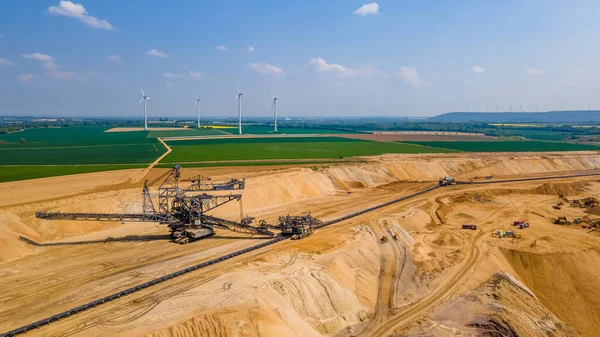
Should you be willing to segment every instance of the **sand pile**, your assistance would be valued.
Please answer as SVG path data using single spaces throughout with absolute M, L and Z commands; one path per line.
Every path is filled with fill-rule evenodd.
M 551 310 L 559 318 L 575 328 L 585 336 L 597 336 L 597 329 L 600 324 L 600 296 L 590 296 L 598 293 L 598 280 L 600 280 L 600 253 L 594 249 L 588 249 L 573 253 L 538 254 L 502 248 L 501 250 L 510 264 L 518 274 L 519 278 L 534 292 L 541 302 Z
M 272 253 L 248 264 L 239 265 L 225 273 L 219 273 L 203 282 L 198 282 L 175 296 L 167 296 L 139 316 L 120 322 L 118 329 L 111 329 L 111 335 L 144 336 L 246 336 L 276 337 L 283 336 L 315 336 L 334 335 L 347 326 L 359 323 L 367 318 L 376 303 L 379 253 L 378 240 L 368 228 L 359 226 L 332 240 L 334 247 L 321 254 L 299 253 L 293 246 L 299 242 L 291 242 L 287 248 Z M 86 329 L 86 336 L 102 336 L 105 327 Z
M 508 274 L 501 272 L 496 274 L 484 284 L 466 294 L 451 301 L 436 311 L 431 318 L 415 324 L 399 336 L 435 337 L 450 336 L 504 336 L 508 337 L 527 336 L 545 336 L 568 337 L 579 336 L 576 331 L 562 322 L 551 312 L 525 287 Z

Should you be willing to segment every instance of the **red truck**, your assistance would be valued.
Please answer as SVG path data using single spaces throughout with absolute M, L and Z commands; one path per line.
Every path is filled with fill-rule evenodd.
M 462 227 L 462 229 L 477 230 L 477 226 L 473 224 L 463 224 Z
M 523 220 L 516 220 L 513 222 L 513 226 L 518 226 L 526 222 Z

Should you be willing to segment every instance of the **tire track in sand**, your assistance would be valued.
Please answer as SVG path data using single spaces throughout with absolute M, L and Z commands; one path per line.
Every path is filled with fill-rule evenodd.
M 477 234 L 469 252 L 468 258 L 450 280 L 447 281 L 421 300 L 406 310 L 394 316 L 371 333 L 368 331 L 364 331 L 358 336 L 372 336 L 387 337 L 397 329 L 406 327 L 412 323 L 419 317 L 435 306 L 449 300 L 462 285 L 469 272 L 477 263 L 481 255 L 482 241 L 490 231 L 485 232 L 480 229 Z M 482 222 L 492 217 L 506 208 L 510 204 L 505 204 L 480 221 Z

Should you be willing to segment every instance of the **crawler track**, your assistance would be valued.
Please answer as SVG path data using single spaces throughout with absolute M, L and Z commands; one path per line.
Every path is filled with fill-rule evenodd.
M 15 336 L 43 326 L 78 313 L 82 312 L 108 302 L 180 276 L 238 256 L 247 253 L 288 239 L 288 237 L 279 236 L 271 240 L 198 264 L 141 284 L 74 308 L 10 331 L 0 335 L 0 337 L 4 337 Z M 334 219 L 322 223 L 316 228 L 321 228 L 335 224 L 361 215 L 435 190 L 443 186 L 436 185 L 420 191 L 403 196 L 399 198 Z M 543 180 L 573 178 L 581 177 L 600 176 L 600 172 L 571 175 L 549 176 L 530 178 L 499 180 L 493 180 L 474 182 L 457 182 L 459 185 L 472 184 L 485 184 Z M 86 214 L 86 218 L 94 218 L 98 216 L 97 214 Z M 392 324 L 381 327 L 385 330 L 390 330 Z M 427 303 L 421 303 L 419 306 L 425 305 Z

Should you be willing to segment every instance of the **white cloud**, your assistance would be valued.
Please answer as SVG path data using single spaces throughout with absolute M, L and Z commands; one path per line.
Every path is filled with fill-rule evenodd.
M 7 59 L 3 58 L 0 58 L 0 67 L 9 67 L 15 64 L 12 63 L 12 62 Z
M 485 71 L 483 67 L 478 66 L 474 66 L 472 69 L 473 72 L 478 73 L 484 73 L 484 71 Z
M 19 78 L 22 82 L 27 83 L 37 79 L 37 75 L 27 74 L 23 74 L 19 75 Z
M 532 68 L 528 68 L 527 67 L 526 72 L 532 75 L 540 75 L 544 74 L 544 71 L 537 69 Z
M 118 64 L 124 63 L 124 61 L 121 56 L 117 55 L 109 55 L 108 57 L 107 55 L 107 60 L 113 63 Z
M 280 76 L 281 75 L 285 75 L 285 72 L 280 68 L 276 66 L 266 63 L 252 63 L 248 65 L 248 68 L 259 73 L 263 74 Z
M 351 69 L 343 66 L 339 64 L 330 64 L 325 60 L 321 58 L 311 58 L 308 64 L 305 65 L 305 67 L 310 68 L 314 71 L 318 73 L 332 73 L 350 77 L 358 76 L 371 77 L 375 77 L 382 76 L 389 77 L 386 73 L 378 69 L 369 66 L 361 68 Z
M 365 4 L 359 8 L 352 12 L 355 14 L 360 15 L 366 16 L 364 15 L 375 15 L 380 13 L 379 11 L 379 7 L 378 3 L 374 2 L 370 4 Z
M 102 20 L 90 15 L 86 10 L 83 5 L 74 3 L 70 1 L 60 1 L 58 6 L 52 6 L 48 8 L 48 13 L 55 15 L 61 15 L 75 18 L 83 22 L 87 25 L 94 28 L 109 30 L 113 30 L 114 27 L 106 20 Z
M 312 68 L 315 72 L 330 73 L 335 73 L 344 74 L 348 75 L 353 76 L 351 70 L 341 65 L 337 64 L 330 64 L 322 58 L 312 58 L 309 62 L 305 67 Z
M 151 56 L 163 58 L 167 58 L 168 56 L 167 54 L 161 51 L 155 50 L 157 49 L 153 49 L 151 50 L 147 50 L 145 54 L 149 56 Z
M 217 45 L 215 48 L 216 50 L 221 51 L 226 51 L 229 49 L 225 46 L 221 45 Z
M 248 47 L 242 49 L 242 51 L 250 52 L 254 52 L 255 50 L 256 49 L 252 46 L 251 45 L 247 46 Z
M 46 62 L 53 62 L 53 58 L 50 56 L 46 54 L 36 53 L 32 53 L 28 54 L 21 54 L 22 57 L 26 59 L 37 60 L 35 61 Z
M 401 67 L 400 72 L 399 70 L 398 74 L 403 81 L 415 88 L 418 88 L 422 86 L 426 82 L 422 81 L 415 68 L 411 67 Z
M 43 62 L 43 67 L 47 69 L 53 70 L 54 69 L 58 69 L 59 67 L 56 63 L 52 62 L 45 62 L 44 64 Z
M 192 79 L 205 80 L 207 79 L 207 77 L 204 73 L 200 72 L 194 72 L 192 69 L 191 71 L 190 69 L 189 74 Z
M 47 70 L 46 74 L 57 79 L 64 80 L 84 80 L 88 78 L 85 76 L 78 76 L 78 72 L 65 71 L 60 69 L 59 65 L 56 64 L 51 56 L 46 54 L 36 53 L 31 53 L 29 54 L 20 54 L 23 58 L 42 62 L 42 66 Z
M 54 69 L 49 71 L 48 70 L 47 74 L 57 79 L 64 80 L 72 80 L 83 79 L 85 78 L 79 77 L 77 72 L 65 71 L 57 69 Z
M 165 72 L 164 74 L 163 72 L 164 77 L 170 79 L 179 79 L 183 77 L 183 75 L 182 74 L 176 73 Z

